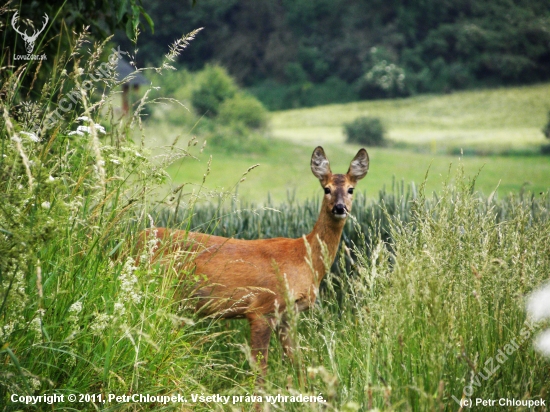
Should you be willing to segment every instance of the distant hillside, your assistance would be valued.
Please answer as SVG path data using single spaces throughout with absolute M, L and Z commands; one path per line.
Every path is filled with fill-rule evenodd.
M 412 146 L 431 152 L 457 153 L 462 149 L 468 153 L 488 153 L 497 154 L 511 151 L 538 152 L 541 145 L 547 142 L 541 130 L 547 121 L 547 114 L 550 109 L 550 83 L 539 85 L 458 92 L 444 95 L 425 95 L 407 98 L 359 102 L 277 112 L 272 115 L 273 136 L 297 142 L 325 142 L 336 143 L 344 141 L 342 124 L 364 115 L 379 117 L 387 128 L 389 138 L 393 143 Z

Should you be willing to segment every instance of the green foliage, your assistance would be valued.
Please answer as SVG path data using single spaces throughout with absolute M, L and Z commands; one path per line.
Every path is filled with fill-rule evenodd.
M 92 54 L 77 46 L 58 72 L 50 72 L 46 83 L 32 94 L 40 97 L 17 104 L 17 87 L 11 87 L 1 96 L 0 152 L 0 330 L 0 403 L 5 411 L 26 409 L 22 403 L 11 402 L 11 395 L 78 394 L 137 393 L 164 394 L 173 377 L 178 381 L 177 390 L 202 391 L 198 380 L 189 379 L 190 371 L 201 373 L 210 361 L 200 350 L 192 349 L 196 338 L 210 340 L 204 329 L 193 330 L 193 320 L 181 317 L 174 305 L 182 296 L 178 288 L 181 283 L 177 276 L 162 274 L 148 262 L 155 245 L 147 243 L 141 251 L 139 264 L 136 260 L 136 230 L 150 224 L 146 211 L 151 208 L 150 199 L 168 176 L 164 170 L 170 161 L 187 157 L 187 152 L 171 151 L 164 161 L 152 161 L 142 141 L 134 144 L 130 130 L 140 126 L 139 117 L 115 121 L 113 102 L 116 80 L 111 65 L 101 67 L 107 73 L 99 85 L 93 82 L 89 93 L 80 95 L 81 106 L 65 104 L 52 121 L 58 102 L 75 90 L 65 77 L 76 79 L 77 85 L 82 75 L 99 68 L 102 44 L 98 44 Z M 91 402 L 81 403 L 56 403 L 55 408 L 92 409 Z M 96 99 L 94 90 L 104 85 L 110 91 Z M 9 84 L 17 86 L 22 80 L 19 74 L 9 78 Z M 35 410 L 52 409 L 45 401 L 34 405 Z M 178 365 L 173 362 L 188 356 L 193 358 Z M 192 35 L 179 40 L 186 43 Z M 103 407 L 102 401 L 92 407 Z
M 359 99 L 356 87 L 335 76 L 331 76 L 321 83 L 316 84 L 308 81 L 301 83 L 287 84 L 271 80 L 267 80 L 252 87 L 248 88 L 248 91 L 255 96 L 270 110 L 283 110 L 291 108 L 308 107 L 334 103 L 345 103 L 355 101 Z
M 389 55 L 385 50 L 373 47 L 370 53 L 371 68 L 357 81 L 359 90 L 359 96 L 364 99 L 387 98 L 402 96 L 407 95 L 406 84 L 406 77 L 403 69 L 394 63 L 392 63 Z
M 550 110 L 548 113 L 548 117 L 547 122 L 545 126 L 542 131 L 544 135 L 547 139 L 550 139 Z
M 153 77 L 153 84 L 160 86 L 160 90 L 152 95 L 156 96 L 167 92 L 167 97 L 176 98 L 172 105 L 157 108 L 152 116 L 156 125 L 167 122 L 189 130 L 202 139 L 206 139 L 209 145 L 220 148 L 227 152 L 254 153 L 264 153 L 268 146 L 267 136 L 268 128 L 268 113 L 262 104 L 253 96 L 239 90 L 235 82 L 221 66 L 208 66 L 203 70 L 196 72 L 173 72 L 166 75 Z
M 542 131 L 544 135 L 547 139 L 550 139 L 550 110 L 548 113 L 548 119 L 546 124 Z M 545 155 L 550 155 L 550 144 L 546 144 L 541 146 L 541 153 Z
M 219 109 L 219 121 L 225 124 L 230 124 L 235 122 L 244 124 L 247 128 L 256 129 L 264 128 L 267 124 L 267 112 L 261 102 L 251 95 L 243 93 L 237 93 L 232 97 L 224 100 Z
M 146 32 L 147 42 L 141 46 L 141 56 L 160 56 L 159 41 L 163 45 L 176 35 L 182 22 L 194 27 L 208 27 L 208 35 L 199 40 L 187 64 L 195 70 L 212 61 L 220 62 L 240 84 L 257 89 L 268 83 L 280 83 L 281 90 L 265 90 L 255 94 L 270 110 L 324 104 L 304 96 L 333 76 L 352 88 L 356 85 L 355 98 L 377 98 L 429 92 L 439 93 L 468 88 L 538 82 L 550 79 L 549 23 L 550 19 L 550 3 L 539 0 L 515 2 L 501 0 L 459 1 L 385 2 L 381 0 L 283 1 L 271 0 L 253 2 L 202 0 L 193 8 L 175 7 L 167 3 L 152 2 L 147 8 L 154 20 L 159 22 L 154 38 Z M 369 51 L 374 48 L 385 51 L 377 62 Z M 386 70 L 392 63 L 391 76 L 394 80 L 385 80 Z M 327 93 L 315 97 L 328 98 Z M 396 80 L 405 74 L 403 82 Z
M 211 143 L 214 147 L 220 148 L 229 153 L 265 153 L 269 148 L 269 142 L 268 138 L 257 131 L 250 130 L 243 122 L 233 122 L 228 125 L 220 125 L 215 127 L 214 131 L 206 136 L 207 141 Z
M 95 93 L 97 84 L 54 121 L 50 116 L 87 70 L 96 70 L 101 50 L 90 54 L 77 46 L 55 73 L 24 102 L 17 92 L 22 73 L 9 77 L 0 101 L 0 360 L 0 403 L 5 411 L 26 409 L 10 397 L 52 394 L 111 394 L 188 395 L 194 393 L 234 395 L 253 393 L 254 374 L 247 365 L 247 329 L 239 323 L 195 319 L 192 309 L 193 303 L 182 291 L 188 273 L 180 267 L 170 267 L 165 271 L 148 262 L 156 243 L 145 241 L 136 261 L 136 231 L 152 223 L 197 228 L 209 233 L 248 238 L 284 235 L 298 237 L 310 230 L 318 212 L 319 200 L 299 203 L 291 199 L 277 211 L 272 207 L 249 211 L 198 208 L 196 193 L 171 192 L 174 196 L 157 201 L 168 163 L 190 154 L 173 146 L 152 161 L 145 145 L 146 136 L 136 143 L 130 130 L 140 128 L 139 116 L 119 122 L 113 114 L 114 78 L 111 66 L 102 67 L 111 75 L 103 78 L 98 98 Z M 517 345 L 496 372 L 472 387 L 476 397 L 495 399 L 508 392 L 521 399 L 548 397 L 548 363 L 532 350 L 531 339 L 536 327 L 525 334 L 524 296 L 545 281 L 550 270 L 550 201 L 547 195 L 515 195 L 502 200 L 478 195 L 461 172 L 436 195 L 427 200 L 423 190 L 395 188 L 370 204 L 359 195 L 352 211 L 357 220 L 347 226 L 343 240 L 351 251 L 339 254 L 337 273 L 328 273 L 313 310 L 299 316 L 290 311 L 291 334 L 297 338 L 296 368 L 282 359 L 280 346 L 274 343 L 264 390 L 270 395 L 322 394 L 329 410 L 385 409 L 440 410 L 453 407 L 453 396 L 459 398 L 489 362 L 513 340 Z M 117 408 L 116 404 L 66 402 L 55 404 L 55 408 L 92 409 Z M 318 410 L 319 405 L 288 404 L 285 411 Z M 132 410 L 151 410 L 159 407 L 158 403 L 134 403 Z M 194 410 L 212 410 L 212 404 L 188 404 Z M 301 384 L 296 370 L 307 370 L 305 385 Z M 37 410 L 51 410 L 53 406 L 43 403 L 32 406 Z M 255 405 L 237 405 L 251 411 Z M 242 121 L 236 123 L 249 136 Z
M 369 146 L 383 146 L 385 143 L 385 129 L 380 119 L 375 117 L 361 116 L 350 122 L 344 124 L 344 131 L 347 137 L 347 142 L 351 143 L 362 144 Z
M 226 70 L 219 66 L 211 65 L 207 65 L 197 80 L 198 82 L 196 89 L 193 91 L 191 99 L 193 106 L 200 115 L 205 115 L 209 117 L 214 117 L 218 115 L 221 105 L 224 101 L 233 97 L 237 91 L 237 87 L 233 79 L 228 75 Z

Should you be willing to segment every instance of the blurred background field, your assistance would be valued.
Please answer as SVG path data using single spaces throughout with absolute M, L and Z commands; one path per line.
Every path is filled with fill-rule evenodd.
M 345 159 L 357 151 L 360 145 L 346 143 L 342 124 L 362 115 L 379 117 L 387 129 L 388 146 L 384 147 L 368 147 L 371 163 L 368 179 L 360 185 L 368 196 L 375 196 L 382 187 L 391 184 L 392 180 L 420 183 L 429 171 L 426 187 L 429 191 L 440 189 L 442 181 L 461 159 L 468 174 L 473 177 L 479 173 L 476 188 L 487 195 L 496 190 L 499 196 L 525 189 L 536 193 L 547 191 L 550 186 L 550 157 L 541 155 L 540 149 L 546 140 L 541 130 L 546 120 L 550 84 L 542 84 L 533 86 L 458 92 L 448 95 L 427 95 L 406 98 L 360 102 L 283 111 L 270 113 L 268 122 L 262 138 L 268 145 L 229 153 L 226 149 L 208 141 L 202 155 L 196 145 L 197 162 L 188 158 L 168 168 L 174 187 L 184 183 L 201 184 L 209 155 L 213 156 L 211 171 L 204 185 L 209 189 L 233 191 L 241 176 L 250 166 L 260 163 L 238 186 L 238 193 L 243 200 L 261 202 L 267 199 L 268 193 L 274 200 L 285 201 L 288 192 L 302 200 L 319 194 L 318 183 L 310 173 L 308 161 L 311 152 L 316 145 L 324 145 L 335 172 L 346 172 Z M 146 124 L 147 144 L 152 147 L 168 146 L 179 135 L 179 144 L 185 146 L 187 140 L 209 120 L 198 117 L 180 106 L 172 106 L 167 108 L 157 108 L 159 116 L 169 117 L 173 122 L 162 124 L 152 119 L 152 124 Z M 232 129 L 225 129 L 226 139 L 234 139 Z

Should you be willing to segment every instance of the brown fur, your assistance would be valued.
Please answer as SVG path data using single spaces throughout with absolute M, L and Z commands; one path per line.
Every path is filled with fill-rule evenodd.
M 292 343 L 287 332 L 287 325 L 282 315 L 282 323 L 277 324 L 275 312 L 284 313 L 288 301 L 293 303 L 298 310 L 308 309 L 315 301 L 320 283 L 325 273 L 325 265 L 322 250 L 325 246 L 330 264 L 334 261 L 347 215 L 351 210 L 352 195 L 347 192 L 356 185 L 358 180 L 366 175 L 368 168 L 368 153 L 362 148 L 351 163 L 347 174 L 332 174 L 328 161 L 321 146 L 313 151 L 311 169 L 324 188 L 330 189 L 330 194 L 324 195 L 319 217 L 311 233 L 299 239 L 280 238 L 257 240 L 243 240 L 163 228 L 149 229 L 141 233 L 141 244 L 154 235 L 162 242 L 155 257 L 165 259 L 175 255 L 177 251 L 191 252 L 193 256 L 191 270 L 205 279 L 197 288 L 195 296 L 199 298 L 197 309 L 202 315 L 229 318 L 246 317 L 250 323 L 252 355 L 256 360 L 261 352 L 260 365 L 264 374 L 267 366 L 268 347 L 272 329 L 277 328 L 286 354 L 292 358 Z M 342 215 L 337 216 L 335 211 L 347 211 Z

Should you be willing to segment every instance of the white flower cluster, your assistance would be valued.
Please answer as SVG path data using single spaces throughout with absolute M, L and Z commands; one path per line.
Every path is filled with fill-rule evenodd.
M 126 310 L 125 305 L 121 302 L 116 301 L 114 305 L 114 312 L 115 316 L 120 317 L 124 316 L 126 312 Z
M 123 269 L 119 277 L 120 287 L 121 294 L 118 301 L 122 303 L 127 302 L 132 302 L 138 304 L 141 302 L 142 296 L 141 292 L 138 289 L 138 280 L 134 272 L 138 268 L 134 266 L 135 262 L 132 257 L 128 257 L 126 261 Z
M 70 332 L 66 339 L 68 342 L 74 339 L 76 335 L 79 331 L 78 325 L 79 315 L 82 311 L 83 307 L 81 301 L 77 301 L 71 305 L 68 311 L 69 315 L 68 320 L 71 325 L 70 328 Z
M 84 136 L 84 134 L 91 134 L 93 130 L 96 130 L 104 135 L 106 132 L 104 127 L 91 121 L 87 116 L 81 116 L 75 120 L 87 122 L 91 125 L 89 126 L 81 125 L 77 127 L 76 131 L 72 131 L 68 133 L 69 136 L 74 135 Z
M 69 216 L 69 222 L 71 223 L 75 222 L 79 224 L 83 225 L 88 222 L 80 217 L 83 204 L 84 200 L 82 196 L 74 196 L 70 203 L 67 204 L 70 213 Z
M 155 252 L 158 247 L 157 230 L 153 230 L 153 236 L 147 241 L 146 246 L 143 250 L 141 255 L 140 256 L 140 261 L 143 262 L 150 262 L 151 258 L 152 257 L 153 257 Z
M 45 313 L 45 309 L 38 309 L 36 316 L 29 322 L 29 331 L 31 331 L 32 332 L 34 336 L 33 341 L 35 344 L 41 342 L 42 342 L 42 326 L 43 324 L 42 319 Z
M 36 142 L 35 143 L 40 141 L 40 139 L 35 133 L 22 131 L 18 133 L 25 136 L 27 136 L 32 142 Z
M 112 316 L 104 313 L 97 313 L 93 321 L 90 326 L 91 333 L 96 336 L 102 336 L 104 331 L 110 324 L 112 320 Z
M 119 291 L 117 300 L 114 304 L 112 314 L 102 313 L 96 313 L 95 317 L 90 326 L 91 333 L 96 336 L 101 336 L 108 327 L 112 327 L 119 328 L 123 330 L 128 329 L 124 317 L 129 311 L 129 305 L 138 304 L 142 301 L 143 295 L 139 288 L 138 278 L 134 273 L 137 268 L 133 257 L 128 257 L 120 274 L 117 280 L 119 285 Z M 76 309 L 73 311 L 76 313 Z

